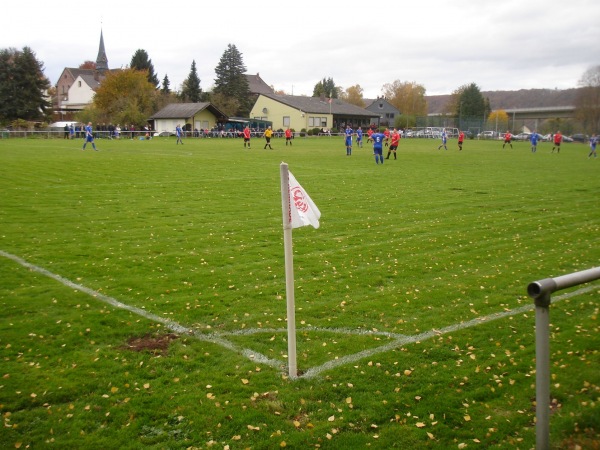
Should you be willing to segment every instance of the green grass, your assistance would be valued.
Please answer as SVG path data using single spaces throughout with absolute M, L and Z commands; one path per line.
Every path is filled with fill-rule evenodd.
M 191 139 L 176 147 L 173 137 L 145 141 L 96 141 L 100 152 L 81 151 L 81 141 L 10 139 L 0 141 L 0 250 L 56 275 L 54 279 L 4 256 L 0 259 L 0 409 L 4 422 L 0 435 L 1 448 L 282 448 L 508 448 L 535 447 L 535 342 L 533 309 L 468 327 L 469 321 L 533 304 L 526 294 L 527 283 L 600 265 L 600 161 L 587 159 L 587 146 L 565 143 L 560 154 L 550 154 L 550 143 L 542 143 L 533 155 L 525 142 L 503 151 L 499 141 L 467 141 L 461 153 L 452 140 L 447 151 L 437 151 L 437 140 L 402 140 L 397 159 L 377 167 L 367 146 L 346 157 L 342 138 L 296 138 L 292 149 L 276 138 L 272 150 L 263 150 L 263 141 L 254 138 L 252 151 L 243 149 L 241 140 Z M 552 448 L 597 448 L 600 444 L 598 287 L 554 303 L 551 308 L 552 416 Z M 299 379 L 287 378 L 287 333 L 279 168 L 284 160 L 322 212 L 320 229 L 304 228 L 293 230 L 298 358 Z M 130 339 L 168 334 L 167 319 L 188 328 L 164 351 L 131 351 Z M 80 285 L 137 309 L 120 309 L 75 288 Z

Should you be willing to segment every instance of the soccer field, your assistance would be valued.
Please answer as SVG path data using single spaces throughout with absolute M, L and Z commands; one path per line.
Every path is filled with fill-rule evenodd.
M 523 141 L 504 151 L 500 141 L 466 141 L 462 153 L 451 139 L 447 150 L 437 150 L 438 140 L 403 139 L 396 159 L 377 166 L 367 143 L 347 158 L 343 138 L 296 138 L 288 148 L 283 139 L 273 139 L 273 150 L 263 150 L 264 141 L 253 138 L 251 151 L 238 139 L 188 139 L 176 146 L 174 137 L 144 141 L 96 141 L 99 152 L 81 150 L 81 141 L 14 139 L 0 140 L 0 250 L 1 354 L 3 363 L 0 402 L 5 422 L 0 441 L 13 446 L 204 448 L 360 448 L 473 448 L 533 448 L 535 441 L 535 369 L 533 301 L 525 295 L 528 282 L 600 266 L 600 161 L 587 158 L 587 146 L 564 143 L 560 154 L 550 153 L 551 143 L 541 143 L 534 155 Z M 583 444 L 599 439 L 598 298 L 597 284 L 560 298 L 551 308 L 554 413 L 551 418 L 552 444 L 559 448 L 573 442 Z M 279 167 L 283 160 L 322 212 L 320 227 L 293 230 L 299 379 L 288 380 L 284 259 Z M 142 338 L 156 345 L 142 350 L 131 343 Z

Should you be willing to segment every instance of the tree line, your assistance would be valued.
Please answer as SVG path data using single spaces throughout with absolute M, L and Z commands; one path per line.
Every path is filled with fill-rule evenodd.
M 211 91 L 203 91 L 197 70 L 196 61 L 192 61 L 189 74 L 177 92 L 172 91 L 167 74 L 160 83 L 148 53 L 139 48 L 132 57 L 128 68 L 109 71 L 94 95 L 94 102 L 77 115 L 80 122 L 138 124 L 144 124 L 149 116 L 169 103 L 184 102 L 209 102 L 229 116 L 247 117 L 255 100 L 250 93 L 243 56 L 234 44 L 229 44 L 223 53 L 215 69 L 216 79 Z M 0 50 L 0 126 L 19 120 L 51 122 L 52 104 L 47 95 L 54 93 L 50 82 L 44 74 L 44 66 L 28 46 L 20 50 L 12 48 Z M 426 88 L 414 81 L 396 81 L 382 85 L 382 97 L 401 112 L 403 126 L 415 126 L 416 118 L 427 115 Z M 592 133 L 600 131 L 600 65 L 589 68 L 579 80 L 580 91 L 576 105 L 576 112 L 582 131 Z M 494 114 L 499 115 L 501 111 L 492 112 L 490 101 L 484 97 L 475 82 L 458 87 L 452 94 L 445 114 L 455 117 L 486 117 L 490 120 Z M 324 78 L 315 84 L 313 97 L 338 98 L 359 107 L 366 107 L 362 87 L 358 84 L 345 88 L 336 85 L 332 78 Z M 95 63 L 86 60 L 79 68 L 95 68 Z M 281 94 L 286 92 L 274 91 Z

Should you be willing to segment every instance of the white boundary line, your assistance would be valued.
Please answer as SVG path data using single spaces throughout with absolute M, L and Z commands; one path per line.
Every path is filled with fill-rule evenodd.
M 19 257 L 0 250 L 0 255 L 15 262 L 24 267 L 53 279 L 66 286 L 89 295 L 103 302 L 120 309 L 126 310 L 150 320 L 160 323 L 170 330 L 180 334 L 187 334 L 201 341 L 213 343 L 231 351 L 239 353 L 251 360 L 285 371 L 287 365 L 285 361 L 270 358 L 260 353 L 241 347 L 226 339 L 227 336 L 235 336 L 250 335 L 262 333 L 286 333 L 288 329 L 253 329 L 205 334 L 184 326 L 176 322 L 151 313 L 143 309 L 125 304 L 111 297 L 72 281 L 26 261 Z M 312 367 L 296 378 L 315 378 L 325 371 L 385 352 L 389 351 L 407 344 L 420 342 L 431 338 L 533 310 L 536 306 L 532 303 L 514 309 L 488 315 L 445 327 L 438 330 L 434 329 L 420 334 L 411 336 L 393 333 L 339 328 L 332 328 L 307 327 L 302 330 L 358 335 L 379 335 L 394 339 L 381 346 L 365 350 L 329 361 L 319 366 Z M 597 286 L 588 286 L 552 298 L 552 303 L 583 294 L 598 288 Z

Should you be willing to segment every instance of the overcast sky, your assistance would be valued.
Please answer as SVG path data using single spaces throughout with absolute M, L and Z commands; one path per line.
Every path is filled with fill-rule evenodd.
M 258 74 L 267 84 L 288 94 L 311 96 L 316 83 L 325 78 L 332 78 L 336 85 L 345 88 L 359 84 L 365 98 L 374 98 L 381 94 L 383 85 L 397 80 L 415 82 L 424 86 L 428 95 L 449 94 L 460 86 L 474 82 L 482 91 L 539 88 L 575 88 L 586 69 L 600 64 L 600 2 L 596 0 L 426 0 L 411 2 L 362 2 L 363 7 L 357 8 L 354 3 L 326 1 L 315 2 L 279 0 L 243 1 L 150 2 L 105 0 L 99 3 L 53 2 L 30 0 L 26 5 L 16 2 L 3 2 L 0 48 L 31 48 L 45 67 L 45 73 L 54 86 L 64 67 L 77 67 L 87 60 L 96 61 L 101 29 L 103 33 L 109 68 L 127 67 L 136 50 L 143 49 L 148 53 L 160 82 L 167 73 L 172 90 L 179 90 L 195 59 L 202 90 L 210 90 L 214 83 L 214 70 L 229 43 L 235 45 L 242 55 L 248 74 Z

